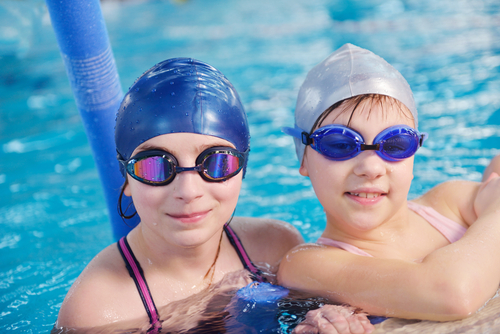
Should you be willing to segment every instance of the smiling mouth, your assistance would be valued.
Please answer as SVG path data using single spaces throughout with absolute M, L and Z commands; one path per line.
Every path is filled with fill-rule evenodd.
M 361 193 L 363 192 L 357 193 L 351 192 L 347 192 L 347 194 L 358 197 L 371 199 L 372 198 L 376 198 L 385 194 L 381 193 Z
M 198 213 L 186 214 L 170 214 L 170 216 L 176 218 L 180 219 L 187 218 L 187 219 L 191 218 L 195 218 L 206 214 L 208 212 L 196 212 Z

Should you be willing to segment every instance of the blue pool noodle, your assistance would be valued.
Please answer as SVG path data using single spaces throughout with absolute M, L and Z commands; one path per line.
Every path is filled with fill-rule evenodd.
M 101 181 L 108 209 L 114 237 L 118 239 L 128 233 L 132 227 L 139 223 L 137 219 L 127 221 L 128 227 L 123 221 L 117 211 L 117 205 L 120 188 L 124 180 L 119 171 L 114 140 L 114 132 L 115 116 L 123 96 L 118 74 L 115 63 L 99 1 L 95 0 L 46 0 L 52 23 L 77 105 L 81 116 Z

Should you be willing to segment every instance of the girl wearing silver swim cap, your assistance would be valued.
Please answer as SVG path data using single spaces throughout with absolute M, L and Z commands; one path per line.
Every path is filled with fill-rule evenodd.
M 301 174 L 309 178 L 326 215 L 326 228 L 315 245 L 298 246 L 289 252 L 279 269 L 278 281 L 285 286 L 322 294 L 335 302 L 355 305 L 372 315 L 444 321 L 464 318 L 474 313 L 495 294 L 500 283 L 500 243 L 500 182 L 498 166 L 491 165 L 490 176 L 484 183 L 458 181 L 442 183 L 415 200 L 408 201 L 407 197 L 413 176 L 413 157 L 427 136 L 417 130 L 417 112 L 409 86 L 401 74 L 384 60 L 371 52 L 347 43 L 311 70 L 300 89 L 295 114 L 295 126 L 283 130 L 294 137 Z
M 117 153 L 125 180 L 121 195 L 132 198 L 136 212 L 130 212 L 119 203 L 119 209 L 124 220 L 138 214 L 140 222 L 126 237 L 105 249 L 95 257 L 73 285 L 62 305 L 56 327 L 75 328 L 105 326 L 110 329 L 122 329 L 136 319 L 151 333 L 182 331 L 195 325 L 204 308 L 193 310 L 193 303 L 176 303 L 203 291 L 221 281 L 226 273 L 241 272 L 230 280 L 231 288 L 240 288 L 253 281 L 262 282 L 266 279 L 258 264 L 275 269 L 285 252 L 303 241 L 298 231 L 290 225 L 283 222 L 267 219 L 232 217 L 235 210 L 249 151 L 249 130 L 245 112 L 235 89 L 222 73 L 205 63 L 185 57 L 162 62 L 147 71 L 134 83 L 125 96 L 117 114 L 115 133 Z M 367 318 L 352 316 L 349 321 L 358 324 Z M 201 306 L 208 302 L 207 298 L 199 297 Z M 181 320 L 171 314 L 174 310 L 182 316 Z M 161 306 L 166 314 L 158 311 Z

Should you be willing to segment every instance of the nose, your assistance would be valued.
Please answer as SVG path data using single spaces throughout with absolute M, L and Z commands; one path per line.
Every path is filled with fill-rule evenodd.
M 382 158 L 377 155 L 376 151 L 371 150 L 367 151 L 364 151 L 354 158 L 355 159 L 354 174 L 358 176 L 366 178 L 371 180 L 379 178 L 387 173 L 387 164 Z
M 196 168 L 184 168 L 182 171 L 177 173 L 172 183 L 174 187 L 173 191 L 176 198 L 188 203 L 198 198 L 202 197 L 205 191 L 204 187 L 206 183 L 201 177 L 198 172 Z

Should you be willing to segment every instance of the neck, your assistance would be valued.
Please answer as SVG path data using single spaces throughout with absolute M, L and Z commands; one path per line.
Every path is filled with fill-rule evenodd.
M 392 245 L 396 245 L 401 236 L 408 231 L 409 221 L 409 213 L 406 200 L 397 211 L 385 220 L 381 219 L 377 219 L 374 215 L 361 215 L 359 216 L 353 215 L 350 220 L 344 219 L 337 215 L 331 215 L 327 213 L 327 222 L 325 230 L 321 236 L 350 244 L 364 250 L 370 254 L 375 255 L 374 253 L 382 252 Z
M 170 277 L 185 281 L 205 281 L 210 282 L 217 268 L 218 259 L 224 248 L 224 234 L 222 229 L 216 233 L 208 240 L 198 245 L 186 247 L 179 245 L 173 244 L 164 238 L 159 234 L 144 228 L 140 225 L 130 233 L 127 238 L 134 252 L 144 271 L 157 272 L 166 277 Z

